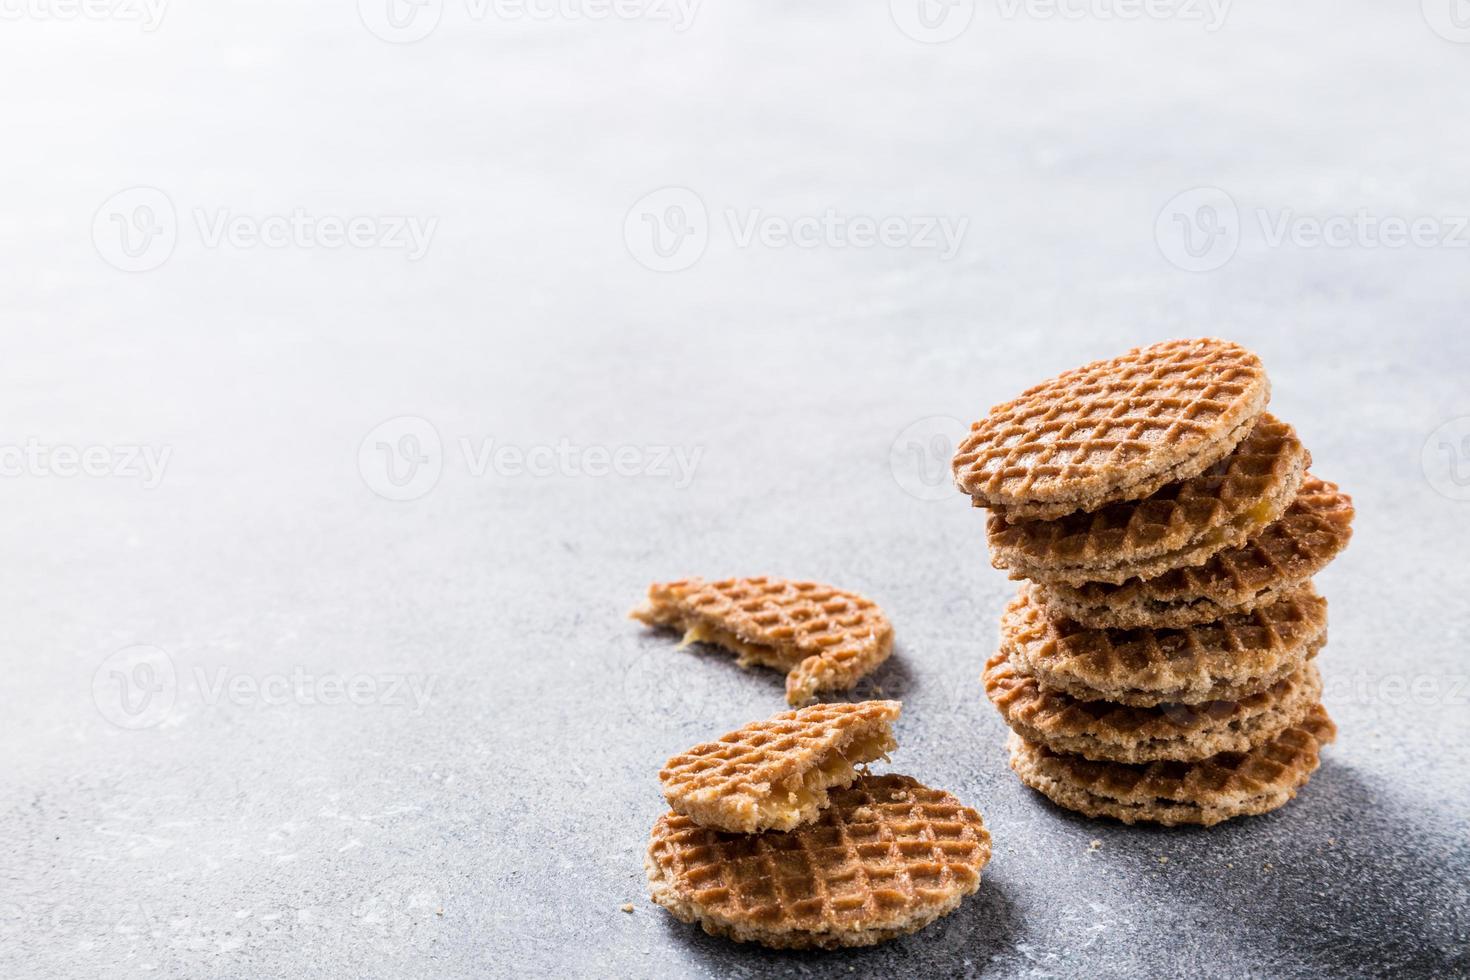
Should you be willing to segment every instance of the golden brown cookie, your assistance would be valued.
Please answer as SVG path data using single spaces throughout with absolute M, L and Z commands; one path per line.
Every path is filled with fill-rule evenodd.
M 703 743 L 669 759 L 659 774 L 665 798 L 672 809 L 701 825 L 731 832 L 749 833 L 765 829 L 788 830 L 812 820 L 829 802 L 829 790 L 851 784 L 858 776 L 857 767 L 884 757 L 897 746 L 890 729 L 902 709 L 898 701 L 868 701 L 859 703 L 817 704 L 752 723 L 711 742 Z
M 986 526 L 994 566 L 1009 570 L 1013 578 L 1029 578 L 1038 582 L 1080 585 L 1089 581 L 1120 584 L 1133 577 L 1150 578 L 1178 568 L 1200 565 L 1223 549 L 1237 547 L 1285 513 L 1301 485 L 1310 456 L 1290 426 L 1266 412 L 1231 454 L 1192 478 L 1164 486 L 1143 500 L 1108 504 L 1090 513 L 1078 513 L 1054 520 L 1015 520 L 993 513 Z
M 760 665 L 787 671 L 786 692 L 788 704 L 799 705 L 810 702 L 818 692 L 848 690 L 890 656 L 894 629 L 877 605 L 864 597 L 825 585 L 763 577 L 707 581 L 697 578 L 651 585 L 646 604 L 630 615 L 651 626 L 671 627 L 685 631 L 684 643 L 703 642 L 714 644 L 737 654 L 740 666 Z
M 1239 700 L 1298 670 L 1326 642 L 1327 604 L 1308 583 L 1289 592 L 1270 605 L 1210 623 L 1176 629 L 1093 630 L 1065 619 L 1053 619 L 1024 586 L 1002 615 L 1000 649 L 1008 653 L 1014 666 L 1049 688 L 1082 700 L 1102 700 L 1144 707 L 1173 702 L 1194 704 L 1215 700 Z
M 1015 399 L 992 408 L 961 443 L 952 462 L 956 484 L 980 506 L 1005 509 L 1008 519 L 1055 518 L 1079 510 L 1092 510 L 1109 501 L 1142 499 L 1167 484 L 1193 477 L 1228 454 L 1243 439 L 1269 399 L 1269 382 L 1258 356 L 1235 344 L 1213 338 L 1162 342 L 1069 371 L 1030 388 Z
M 1187 824 L 1210 826 L 1235 817 L 1270 812 L 1291 800 L 1319 766 L 1321 747 L 1334 741 L 1337 730 L 1322 705 L 1315 705 L 1303 721 L 1245 753 L 1226 752 L 1198 762 L 1156 762 L 1137 764 L 1088 760 L 1080 756 L 1061 754 L 1012 734 L 1009 743 L 1011 767 L 1024 782 L 1059 805 L 1092 817 L 1110 816 L 1126 823 L 1151 822 L 1172 826 Z
M 832 948 L 870 945 L 910 933 L 952 911 L 980 885 L 981 870 L 990 858 L 990 837 L 980 816 L 948 793 L 923 786 L 906 775 L 866 776 L 836 793 L 816 821 L 787 832 L 771 831 L 748 835 L 730 834 L 698 826 L 686 816 L 669 812 L 655 823 L 645 863 L 652 899 L 683 922 L 699 922 L 707 933 L 778 948 Z
M 1128 706 L 1105 701 L 1081 701 L 1041 686 L 1036 679 L 1016 670 L 1004 651 L 990 658 L 984 676 L 985 692 L 1012 730 L 1030 742 L 1041 744 L 1058 753 L 1077 754 L 1089 759 L 1134 763 L 1164 760 L 1197 761 L 1225 751 L 1245 751 L 1302 721 L 1321 696 L 1322 682 L 1316 666 L 1310 663 L 1267 688 L 1236 701 L 1212 701 L 1195 704 L 1163 704 L 1151 707 Z
M 1275 601 L 1281 594 L 1311 579 L 1348 545 L 1354 511 L 1351 498 L 1333 484 L 1308 474 L 1287 512 L 1241 546 L 1220 551 L 1202 565 L 1172 570 L 1151 579 L 1132 578 L 1120 585 L 1091 582 L 1076 586 L 1057 583 L 1036 585 L 1035 592 L 1052 613 L 1094 628 L 1179 627 L 1212 621 L 1232 613 L 1245 612 Z

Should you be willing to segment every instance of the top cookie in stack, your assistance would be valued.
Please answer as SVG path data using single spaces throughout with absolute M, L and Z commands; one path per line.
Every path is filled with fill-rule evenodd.
M 1228 455 L 1246 437 L 1269 400 L 1270 384 L 1258 356 L 1232 343 L 1207 339 L 1164 342 L 1067 372 L 1031 388 L 974 424 L 952 461 L 957 485 L 980 505 L 1009 520 L 1057 518 L 1078 511 L 1092 511 L 1109 502 L 1139 500 L 1167 484 L 1195 476 Z
M 1258 356 L 1231 342 L 1202 339 L 1163 342 L 1064 373 L 995 408 L 973 427 L 953 458 L 956 483 L 990 514 L 987 530 L 994 565 L 1028 581 L 1007 614 L 1013 621 L 1023 608 L 1034 624 L 1023 632 L 1011 621 L 986 672 L 987 691 L 1013 729 L 1012 764 L 1025 781 L 1064 805 L 1090 814 L 1169 823 L 1207 823 L 1281 806 L 1317 767 L 1317 749 L 1333 734 L 1317 701 L 1320 682 L 1308 661 L 1325 642 L 1325 604 L 1307 584 L 1348 542 L 1352 509 L 1347 497 L 1306 471 L 1312 459 L 1291 426 L 1265 411 L 1271 387 Z M 1166 678 L 1190 677 L 1191 684 L 1172 689 Z M 1291 755 L 1293 765 L 1267 765 Z M 1081 665 L 1072 674 L 1057 665 Z

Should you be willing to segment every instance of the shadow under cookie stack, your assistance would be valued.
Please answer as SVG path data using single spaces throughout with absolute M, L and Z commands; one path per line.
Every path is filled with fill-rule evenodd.
M 1350 498 L 1308 472 L 1311 458 L 1291 426 L 1265 411 L 1271 388 L 1258 356 L 1230 342 L 1207 339 L 1163 342 L 1065 373 L 1029 389 L 975 423 L 953 459 L 956 483 L 989 512 L 987 534 L 993 564 L 1024 583 L 1001 615 L 999 651 L 985 665 L 984 689 L 1011 729 L 1010 764 L 1022 781 L 1065 808 L 1124 821 L 1206 825 L 1282 807 L 1307 782 L 1336 731 L 1320 702 L 1322 683 L 1314 658 L 1327 640 L 1327 605 L 1310 580 L 1347 545 L 1353 512 Z

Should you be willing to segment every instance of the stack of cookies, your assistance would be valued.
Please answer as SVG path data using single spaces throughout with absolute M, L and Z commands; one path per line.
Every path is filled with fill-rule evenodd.
M 1335 729 L 1320 703 L 1322 682 L 1313 659 L 1326 641 L 1327 605 L 1310 580 L 1347 545 L 1353 511 L 1350 498 L 1308 472 L 1311 459 L 1291 426 L 1266 411 L 1270 385 L 1258 356 L 1230 342 L 1205 339 L 1165 342 L 1082 367 L 1031 388 L 974 424 L 953 459 L 956 483 L 989 513 L 987 532 L 993 564 L 1024 583 L 1002 615 L 999 652 L 985 665 L 986 692 L 1011 728 L 1010 764 L 1024 782 L 1070 810 L 1126 821 L 1205 825 L 1281 807 L 1308 781 Z
M 890 727 L 901 711 L 898 701 L 870 701 L 858 703 L 818 704 L 753 723 L 668 759 L 659 776 L 670 810 L 654 824 L 645 864 L 652 899 L 683 922 L 699 922 L 708 933 L 778 948 L 832 948 L 869 945 L 910 933 L 957 908 L 977 887 L 990 854 L 990 837 L 979 814 L 944 791 L 931 789 L 904 775 L 870 775 L 866 764 L 884 758 L 897 746 Z

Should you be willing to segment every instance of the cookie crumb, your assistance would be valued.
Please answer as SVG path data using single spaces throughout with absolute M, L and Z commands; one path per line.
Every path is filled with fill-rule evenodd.
M 634 905 L 631 903 L 624 903 L 620 908 L 622 912 L 627 913 L 632 913 L 634 910 Z
M 1167 856 L 1159 856 L 1157 861 L 1161 864 L 1167 864 L 1169 860 Z
M 1089 851 L 1098 851 L 1102 845 L 1102 841 L 1099 839 L 1092 839 L 1089 845 Z

